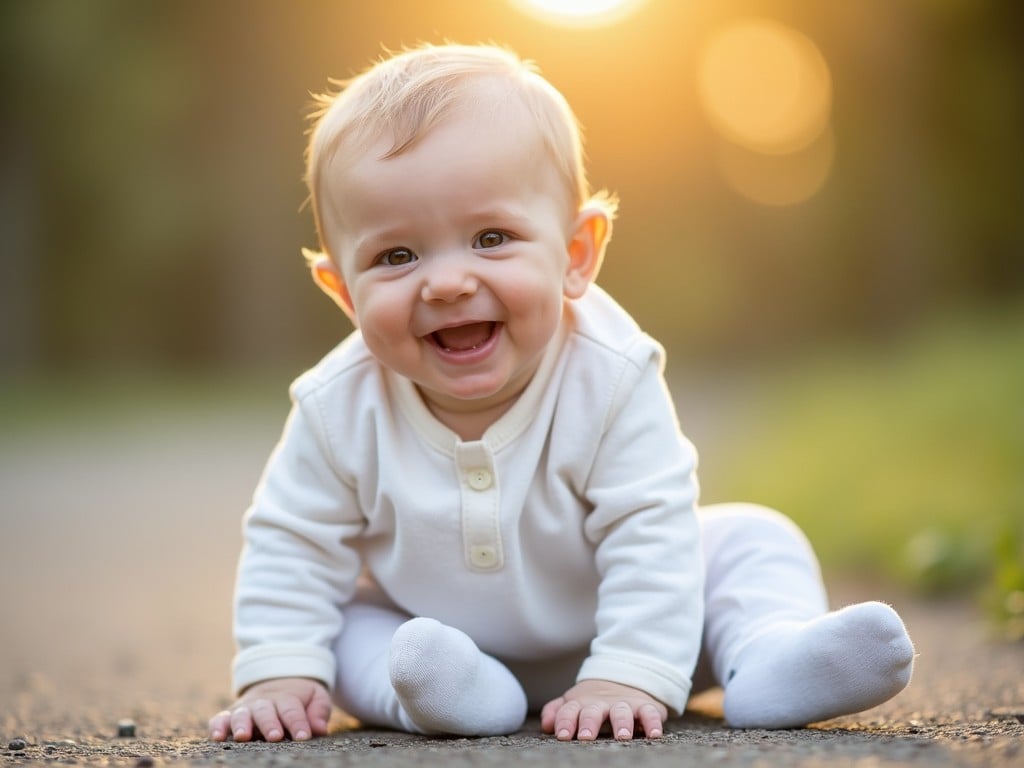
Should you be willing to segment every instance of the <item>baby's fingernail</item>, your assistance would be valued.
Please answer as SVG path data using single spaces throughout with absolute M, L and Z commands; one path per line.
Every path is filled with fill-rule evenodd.
M 588 729 L 581 729 L 578 734 L 580 739 L 590 739 L 592 736 L 592 732 Z
M 662 731 L 659 729 L 654 729 L 650 732 L 649 737 L 653 739 L 662 738 Z
M 305 740 L 309 738 L 309 736 L 307 732 L 303 730 L 300 730 L 295 733 L 295 740 Z
M 631 735 L 629 731 L 625 728 L 621 728 L 617 734 L 617 738 L 622 739 L 629 739 Z
M 267 736 L 268 740 L 275 740 L 281 738 L 281 733 L 278 729 L 273 729 L 268 732 Z
M 557 738 L 562 739 L 567 739 L 570 737 L 570 733 L 568 729 L 563 729 L 558 731 Z

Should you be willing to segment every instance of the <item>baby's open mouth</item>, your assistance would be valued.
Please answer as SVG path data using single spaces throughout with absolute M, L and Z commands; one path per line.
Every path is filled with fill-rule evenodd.
M 431 337 L 435 344 L 443 350 L 456 352 L 474 350 L 486 343 L 493 336 L 497 324 L 493 322 L 477 322 L 441 329 L 432 333 Z

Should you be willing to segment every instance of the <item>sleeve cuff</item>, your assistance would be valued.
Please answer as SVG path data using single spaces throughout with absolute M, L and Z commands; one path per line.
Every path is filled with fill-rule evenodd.
M 577 676 L 577 682 L 587 679 L 605 680 L 640 689 L 665 704 L 672 715 L 679 715 L 683 712 L 691 690 L 692 682 L 672 667 L 644 657 L 600 656 L 591 656 L 584 661 Z
M 238 653 L 233 661 L 232 686 L 236 696 L 251 685 L 265 680 L 286 677 L 301 677 L 319 680 L 329 689 L 333 688 L 336 672 L 336 662 L 332 652 L 323 647 L 289 643 L 253 646 Z

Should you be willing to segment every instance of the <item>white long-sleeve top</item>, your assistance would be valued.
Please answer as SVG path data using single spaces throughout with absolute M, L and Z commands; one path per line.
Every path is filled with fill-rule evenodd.
M 694 450 L 681 433 L 663 378 L 663 352 L 607 294 L 595 286 L 567 306 L 561 330 L 520 399 L 476 441 L 463 441 L 430 413 L 412 383 L 379 365 L 356 331 L 293 385 L 291 413 L 244 520 L 245 541 L 236 587 L 234 685 L 237 691 L 263 679 L 299 675 L 334 684 L 336 663 L 332 650 L 363 567 L 397 606 L 412 615 L 428 616 L 468 633 L 483 651 L 506 660 L 539 660 L 590 647 L 576 679 L 605 679 L 642 689 L 678 713 L 685 707 L 701 639 L 703 575 L 694 510 L 697 494 Z

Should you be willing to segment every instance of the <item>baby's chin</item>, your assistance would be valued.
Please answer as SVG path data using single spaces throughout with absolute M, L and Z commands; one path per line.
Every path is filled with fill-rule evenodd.
M 505 379 L 498 382 L 488 381 L 486 376 L 473 377 L 468 375 L 464 380 L 452 383 L 448 386 L 438 387 L 435 382 L 415 382 L 421 397 L 431 410 L 457 415 L 471 416 L 475 414 L 492 413 L 496 411 L 503 413 L 519 398 L 529 382 L 529 378 L 522 382 Z
M 523 387 L 499 387 L 474 384 L 438 388 L 425 384 L 417 383 L 417 388 L 422 398 L 430 405 L 437 405 L 448 411 L 456 413 L 472 413 L 484 410 L 508 401 L 515 401 L 522 392 Z

